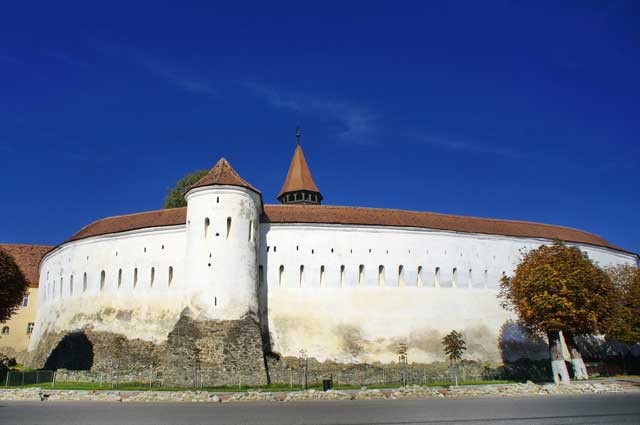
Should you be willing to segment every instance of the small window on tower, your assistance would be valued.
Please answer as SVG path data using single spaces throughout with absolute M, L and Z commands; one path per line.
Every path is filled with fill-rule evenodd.
M 29 322 L 27 328 L 27 334 L 32 334 L 34 329 L 35 323 L 31 322 Z

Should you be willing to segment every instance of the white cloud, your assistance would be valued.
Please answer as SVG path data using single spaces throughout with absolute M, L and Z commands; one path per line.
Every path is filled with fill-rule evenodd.
M 151 73 L 192 94 L 214 96 L 232 96 L 239 92 L 252 96 L 272 107 L 307 114 L 312 114 L 321 119 L 330 121 L 334 125 L 337 136 L 343 142 L 359 144 L 374 144 L 373 140 L 376 117 L 369 109 L 344 99 L 333 99 L 323 95 L 296 92 L 271 85 L 248 80 L 224 81 L 218 81 L 197 76 L 192 72 L 182 69 L 154 60 L 139 52 L 132 52 L 131 56 L 135 62 L 141 65 Z

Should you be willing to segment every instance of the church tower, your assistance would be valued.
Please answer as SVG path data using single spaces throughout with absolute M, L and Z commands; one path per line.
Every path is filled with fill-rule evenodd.
M 300 144 L 300 129 L 296 128 L 296 138 L 297 142 L 296 146 L 285 181 L 277 198 L 282 204 L 303 204 L 320 205 L 323 198 L 313 179 Z

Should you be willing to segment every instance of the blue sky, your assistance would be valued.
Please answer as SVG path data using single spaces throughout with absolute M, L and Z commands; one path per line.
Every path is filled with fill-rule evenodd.
M 640 3 L 635 1 L 591 1 L 529 2 L 498 0 L 431 2 L 294 2 L 290 3 L 144 2 L 1 2 L 0 13 L 0 169 L 3 190 L 0 224 L 0 242 L 57 244 L 98 218 L 161 208 L 166 191 L 187 171 L 211 167 L 222 155 L 272 203 L 284 179 L 295 144 L 295 126 L 301 125 L 303 149 L 327 204 L 373 206 L 536 221 L 574 227 L 593 232 L 626 249 L 640 252 L 638 217 L 640 60 Z

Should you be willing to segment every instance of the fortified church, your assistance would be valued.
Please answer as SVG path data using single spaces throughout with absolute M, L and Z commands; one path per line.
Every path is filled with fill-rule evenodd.
M 262 382 L 277 373 L 279 359 L 304 354 L 318 362 L 384 364 L 398 361 L 397 346 L 406 346 L 409 362 L 428 363 L 442 360 L 440 339 L 453 328 L 466 334 L 469 358 L 495 364 L 502 360 L 497 341 L 511 315 L 500 307 L 496 296 L 501 276 L 512 273 L 522 253 L 558 239 L 580 248 L 602 266 L 637 263 L 637 255 L 616 247 L 597 235 L 569 228 L 535 223 L 398 210 L 323 205 L 324 197 L 314 180 L 298 142 L 276 204 L 265 204 L 261 191 L 241 177 L 224 157 L 185 194 L 187 207 L 105 218 L 88 225 L 64 242 L 45 253 L 39 265 L 39 292 L 36 318 L 26 355 L 32 367 L 103 369 L 119 361 L 120 367 L 141 371 L 152 365 L 168 375 L 188 374 L 194 364 L 211 371 L 212 383 L 232 382 L 234 373 L 249 374 L 248 380 Z

